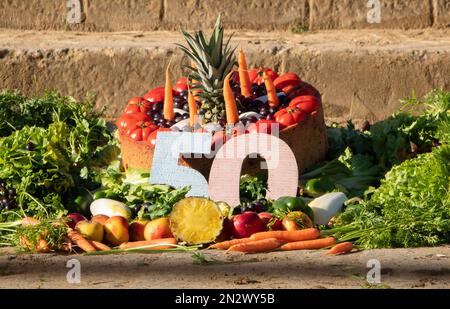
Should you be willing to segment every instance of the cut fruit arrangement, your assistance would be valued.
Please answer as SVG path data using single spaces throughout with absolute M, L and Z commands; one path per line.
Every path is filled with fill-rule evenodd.
M 301 80 L 297 74 L 290 72 L 282 74 L 265 67 L 248 69 L 244 53 L 241 49 L 236 60 L 236 48 L 232 48 L 230 44 L 231 37 L 224 41 L 224 30 L 219 17 L 210 39 L 206 39 L 202 31 L 196 32 L 194 36 L 182 30 L 187 46 L 178 45 L 190 62 L 186 67 L 188 77 L 182 77 L 172 84 L 170 73 L 170 63 L 167 68 L 165 86 L 154 88 L 141 97 L 132 98 L 128 103 L 123 113 L 116 123 L 119 130 L 124 167 L 150 168 L 158 132 L 169 131 L 208 132 L 213 133 L 212 150 L 216 150 L 232 136 L 257 132 L 271 134 L 272 125 L 278 125 L 281 138 L 291 146 L 301 169 L 305 169 L 317 163 L 324 158 L 327 149 L 326 132 L 320 94 L 314 87 Z M 191 165 L 196 169 L 196 164 L 185 159 L 184 164 Z

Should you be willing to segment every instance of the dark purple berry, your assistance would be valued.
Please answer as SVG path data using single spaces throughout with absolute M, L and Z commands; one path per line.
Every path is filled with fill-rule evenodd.
M 184 101 L 176 101 L 178 102 L 174 102 L 174 106 L 175 108 L 182 109 L 184 105 Z
M 35 147 L 35 145 L 31 142 L 29 142 L 26 146 L 26 150 L 29 151 L 34 151 Z
M 163 110 L 163 102 L 159 102 L 155 103 L 152 107 L 153 112 L 154 111 L 158 111 L 159 112 Z

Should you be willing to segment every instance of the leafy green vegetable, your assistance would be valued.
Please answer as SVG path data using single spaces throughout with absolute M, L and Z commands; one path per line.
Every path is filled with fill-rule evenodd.
M 248 175 L 242 175 L 240 181 L 240 198 L 243 203 L 247 203 L 255 201 L 261 199 L 265 198 L 267 190 L 267 182 L 260 177 Z
M 138 187 L 132 194 L 137 197 L 141 202 L 150 204 L 146 207 L 142 207 L 139 212 L 138 215 L 139 218 L 147 218 L 151 220 L 169 215 L 172 209 L 173 205 L 182 199 L 186 197 L 186 194 L 190 191 L 190 187 L 186 187 L 178 189 L 174 189 L 168 186 L 156 185 L 146 189 L 142 189 L 142 187 Z
M 449 143 L 450 137 L 450 92 L 443 90 L 434 90 L 425 96 L 422 102 L 414 96 L 401 102 L 405 105 L 404 111 L 399 112 L 384 120 L 373 124 L 368 132 L 359 132 L 350 121 L 346 128 L 340 128 L 335 125 L 327 129 L 329 148 L 327 158 L 331 160 L 340 156 L 348 147 L 356 155 L 361 154 L 371 156 L 374 163 L 379 165 L 386 171 L 396 165 L 421 153 L 430 152 L 432 148 L 440 144 Z M 419 116 L 407 111 L 407 107 L 412 107 L 414 111 L 423 109 L 423 111 Z
M 338 157 L 349 147 L 353 153 L 358 154 L 372 154 L 372 142 L 370 137 L 370 133 L 366 132 L 361 132 L 355 129 L 354 124 L 349 120 L 346 127 L 339 127 L 337 124 L 333 124 L 331 127 L 327 128 L 327 133 L 329 149 L 328 148 L 327 159 L 332 160 Z
M 339 217 L 334 228 L 326 233 L 331 234 L 343 241 L 352 240 L 364 248 L 386 248 L 405 247 L 434 246 L 448 242 L 450 235 L 450 146 L 446 145 L 435 149 L 430 153 L 422 154 L 395 167 L 387 174 L 381 185 L 373 194 L 370 200 L 362 204 L 349 206 Z
M 10 135 L 0 138 L 0 179 L 4 180 L 17 191 L 18 201 L 23 214 L 38 218 L 57 217 L 67 212 L 68 205 L 74 201 L 83 189 L 92 190 L 100 186 L 99 171 L 113 159 L 117 157 L 118 148 L 111 132 L 107 129 L 106 122 L 100 118 L 98 113 L 93 112 L 93 105 L 92 101 L 78 102 L 69 97 L 61 97 L 54 93 L 49 93 L 40 99 L 26 99 L 18 93 L 4 92 L 0 94 L 0 104 L 5 107 L 0 117 L 6 117 L 7 113 L 12 113 L 9 124 L 11 128 L 18 128 L 18 130 L 10 131 Z M 7 130 L 2 130 L 5 135 Z
M 300 178 L 302 183 L 307 183 L 308 180 L 325 178 L 335 184 L 336 189 L 345 192 L 349 197 L 362 196 L 367 189 L 371 186 L 377 185 L 378 181 L 382 176 L 382 169 L 373 162 L 370 156 L 361 154 L 353 155 L 350 149 L 348 147 L 340 157 L 314 170 L 304 174 L 302 174 Z
M 102 180 L 102 188 L 98 191 L 94 193 L 94 196 L 107 197 L 122 201 L 128 205 L 132 209 L 134 217 L 153 219 L 166 216 L 169 214 L 174 204 L 186 196 L 191 187 L 187 187 L 176 189 L 167 185 L 153 185 L 149 183 L 149 173 L 144 170 L 134 169 L 130 169 L 125 172 L 120 171 L 120 166 L 118 162 L 113 162 L 110 166 L 103 171 L 101 176 Z

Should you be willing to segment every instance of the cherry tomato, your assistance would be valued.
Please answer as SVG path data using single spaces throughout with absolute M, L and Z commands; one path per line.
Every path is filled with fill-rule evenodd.
M 286 87 L 289 86 L 296 86 L 300 84 L 301 80 L 297 74 L 289 72 L 284 74 L 280 76 L 274 80 L 274 85 L 278 90 L 282 90 Z
M 188 90 L 188 78 L 186 77 L 180 77 L 182 78 L 178 79 L 176 83 L 175 82 L 174 90 L 175 92 L 180 93 Z
M 141 97 L 137 97 L 133 98 L 128 102 L 124 112 L 125 114 L 129 114 L 138 112 L 147 113 L 151 108 L 152 104 L 148 101 Z
M 158 129 L 158 127 L 154 124 L 150 122 L 145 122 L 139 121 L 135 123 L 135 128 L 129 130 L 129 134 L 130 138 L 136 141 L 145 141 L 148 139 L 152 132 Z
M 169 128 L 160 128 L 152 132 L 149 136 L 146 141 L 150 146 L 155 147 L 156 143 L 157 137 L 158 132 L 166 132 L 173 131 Z
M 275 121 L 279 123 L 283 127 L 288 127 L 298 123 L 306 120 L 306 116 L 307 114 L 305 112 L 298 108 L 289 108 L 291 107 L 282 109 L 275 114 Z
M 262 133 L 271 134 L 272 132 L 272 126 L 274 125 L 278 125 L 278 124 L 276 121 L 272 120 L 261 119 L 263 120 L 258 120 L 257 122 L 252 124 L 247 128 L 247 132 L 250 133 Z
M 253 81 L 253 83 L 255 83 L 259 85 L 261 85 L 264 83 L 263 74 L 264 70 L 260 70 L 257 75 L 257 76 Z M 273 82 L 275 80 L 278 78 L 278 74 L 276 72 L 269 68 L 266 68 L 265 71 Z
M 318 110 L 321 104 L 320 100 L 317 97 L 309 95 L 304 95 L 306 96 L 299 96 L 295 98 L 289 103 L 289 107 L 295 107 L 300 109 L 308 114 Z

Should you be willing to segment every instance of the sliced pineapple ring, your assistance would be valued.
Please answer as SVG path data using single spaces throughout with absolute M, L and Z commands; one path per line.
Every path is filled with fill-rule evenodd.
M 221 232 L 223 225 L 223 216 L 221 210 L 215 202 L 209 199 L 196 197 L 191 197 L 181 200 L 175 204 L 170 215 L 170 228 L 175 237 L 179 240 L 192 245 L 209 243 L 215 240 Z

